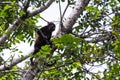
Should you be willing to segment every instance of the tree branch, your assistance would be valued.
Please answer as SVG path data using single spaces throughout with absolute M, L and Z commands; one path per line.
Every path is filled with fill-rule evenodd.
M 11 26 L 9 26 L 9 27 L 5 32 L 1 38 L 0 36 L 0 45 L 4 44 L 4 43 L 12 32 L 12 31 L 16 30 L 15 29 L 18 25 L 19 24 L 23 22 L 21 17 L 19 17 L 19 18 L 15 20 Z
M 25 57 L 23 59 L 22 57 L 17 59 L 13 59 L 13 62 L 8 62 L 10 63 L 7 62 L 4 64 L 0 66 L 0 71 L 8 70 L 12 67 L 21 62 L 29 57 L 29 54 L 33 53 L 32 52 L 27 55 L 23 56 Z
M 13 3 L 11 2 L 0 2 L 0 5 L 9 4 Z
M 84 10 L 86 5 L 88 4 L 90 0 L 78 0 L 75 5 L 69 16 L 64 23 L 63 22 L 64 27 L 62 27 L 62 32 L 66 33 L 70 32 L 72 28 L 79 16 L 83 11 Z
M 29 17 L 37 15 L 37 14 L 42 12 L 48 8 L 55 0 L 50 0 L 44 5 L 43 5 L 40 7 L 30 12 L 28 16 Z

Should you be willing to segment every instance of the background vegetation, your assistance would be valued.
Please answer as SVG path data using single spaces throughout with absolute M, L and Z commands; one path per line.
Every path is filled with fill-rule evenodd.
M 88 80 L 120 80 L 120 0 L 65 0 L 10 0 L 6 0 L 2 1 L 0 0 L 0 56 L 0 79 L 3 80 L 31 80 L 34 78 L 39 80 L 43 79 L 43 80 L 47 79 L 48 80 L 81 80 L 79 79 Z M 57 48 L 51 57 L 46 57 L 46 55 L 50 54 L 50 50 L 53 49 L 48 46 L 50 45 L 43 46 L 39 53 L 34 56 L 38 59 L 38 64 L 36 64 L 40 66 L 30 66 L 30 60 L 26 61 L 24 68 L 18 67 L 17 64 L 26 59 L 31 55 L 22 55 L 20 59 L 14 60 L 15 55 L 11 55 L 12 52 L 13 53 L 17 54 L 22 53 L 21 51 L 15 47 L 13 48 L 12 46 L 26 41 L 31 45 L 33 44 L 34 40 L 35 29 L 41 27 L 36 26 L 36 22 L 37 24 L 39 19 L 43 16 L 39 15 L 50 6 L 53 2 L 60 6 L 58 10 L 61 12 L 59 17 L 60 20 L 55 20 L 56 22 L 60 24 L 56 26 L 59 27 L 58 31 L 54 38 L 52 38 L 54 45 L 58 47 Z M 12 56 L 7 59 L 3 59 L 2 55 L 4 55 L 3 51 L 7 49 L 11 50 L 9 51 L 11 52 L 7 54 Z M 53 61 L 56 60 L 56 64 L 51 67 L 46 66 L 45 67 L 44 62 L 49 62 Z M 68 18 L 67 19 L 64 15 L 64 11 L 66 13 L 67 8 L 72 8 L 71 15 L 67 14 Z M 63 12 L 62 13 L 60 7 L 61 9 L 61 4 L 66 2 L 67 3 L 67 7 L 65 8 L 66 10 L 62 10 Z M 31 67 L 32 67 L 31 71 L 32 75 L 28 72 L 30 68 Z M 70 17 L 75 14 L 79 15 L 77 16 L 73 16 L 73 18 Z M 48 12 L 48 16 L 53 16 L 54 18 L 54 15 L 49 15 L 49 13 Z M 34 76 L 30 78 L 27 75 Z M 31 10 L 28 10 L 29 7 L 31 7 Z M 80 4 L 78 3 L 76 2 L 80 2 Z

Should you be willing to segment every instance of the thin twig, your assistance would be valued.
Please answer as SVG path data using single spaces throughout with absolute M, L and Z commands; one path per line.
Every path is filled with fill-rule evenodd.
M 70 2 L 69 0 L 68 1 L 68 3 L 63 13 L 62 19 L 63 18 L 69 6 Z
M 42 17 L 40 16 L 41 19 L 48 23 L 50 22 L 48 21 Z

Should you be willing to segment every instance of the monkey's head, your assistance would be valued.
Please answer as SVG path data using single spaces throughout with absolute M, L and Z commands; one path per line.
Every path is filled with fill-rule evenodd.
M 49 32 L 50 30 L 51 32 L 55 30 L 55 24 L 51 22 L 49 22 L 48 25 Z

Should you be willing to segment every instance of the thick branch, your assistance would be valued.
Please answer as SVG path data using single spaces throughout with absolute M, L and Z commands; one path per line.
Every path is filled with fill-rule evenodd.
M 11 26 L 8 26 L 10 27 L 6 30 L 5 35 L 4 33 L 2 37 L 0 37 L 0 45 L 3 44 L 4 44 L 4 43 L 12 32 L 13 30 L 14 32 L 14 30 L 18 25 L 18 24 L 22 23 L 22 18 L 19 17 L 19 18 L 15 20 Z
M 31 66 L 30 67 L 28 71 L 27 71 L 25 75 L 22 79 L 23 80 L 33 80 L 37 73 L 38 73 L 39 69 L 40 68 L 33 66 L 35 67 Z
M 8 64 L 8 62 L 0 66 L 0 71 L 8 70 L 12 67 L 21 62 L 29 57 L 29 55 L 26 55 L 26 57 L 25 55 L 23 59 L 22 57 L 14 60 L 13 58 L 13 62 L 9 62 Z
M 29 13 L 28 17 L 29 15 L 29 17 L 34 16 L 39 13 L 40 13 L 48 8 L 55 0 L 50 0 L 44 5 L 43 5 L 40 7 L 36 9 Z
M 64 33 L 71 31 L 72 28 L 79 16 L 83 11 L 84 10 L 86 5 L 88 4 L 90 0 L 78 0 L 75 5 L 69 16 L 63 24 L 64 26 L 64 28 L 62 28 L 62 32 L 66 32 Z

